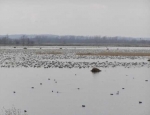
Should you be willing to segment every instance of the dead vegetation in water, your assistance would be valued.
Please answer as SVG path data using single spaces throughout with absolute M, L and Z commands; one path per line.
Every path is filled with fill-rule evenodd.
M 89 55 L 102 56 L 150 56 L 150 53 L 141 53 L 127 52 L 102 52 L 100 53 L 76 53 L 76 55 Z
M 94 73 L 101 72 L 101 70 L 97 68 L 94 68 L 90 71 Z

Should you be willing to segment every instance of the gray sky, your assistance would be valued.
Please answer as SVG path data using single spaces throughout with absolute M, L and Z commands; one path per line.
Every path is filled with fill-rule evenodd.
M 118 36 L 141 37 L 150 37 L 150 0 L 0 0 L 0 34 L 46 34 L 69 35 L 85 35 Z

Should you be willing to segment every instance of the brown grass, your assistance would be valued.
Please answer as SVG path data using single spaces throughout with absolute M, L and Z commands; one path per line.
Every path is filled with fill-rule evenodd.
M 36 54 L 40 55 L 53 54 L 53 55 L 62 54 L 61 52 L 36 52 Z
M 150 53 L 135 53 L 131 52 L 133 53 L 129 52 L 102 52 L 100 53 L 76 53 L 76 55 L 91 55 L 104 56 L 150 56 Z

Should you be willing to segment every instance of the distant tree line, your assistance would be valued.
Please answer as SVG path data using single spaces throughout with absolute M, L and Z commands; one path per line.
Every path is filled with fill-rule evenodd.
M 36 35 L 33 37 L 31 37 L 27 35 L 23 35 L 18 38 L 12 38 L 7 35 L 5 36 L 0 36 L 0 45 L 3 46 L 7 45 L 7 46 L 11 45 L 22 46 L 30 46 L 37 45 L 41 46 L 51 45 L 103 45 L 110 44 L 108 45 L 119 44 L 129 44 L 136 45 L 140 44 L 145 45 L 150 45 L 150 40 L 141 39 L 125 38 L 116 37 L 98 36 L 76 36 L 68 35 L 64 36 L 44 35 Z
M 34 41 L 30 38 L 24 35 L 19 38 L 21 39 L 12 39 L 8 37 L 10 36 L 7 35 L 3 37 L 0 37 L 0 45 L 19 45 L 23 46 L 28 45 L 26 46 L 31 45 L 31 46 L 34 45 Z

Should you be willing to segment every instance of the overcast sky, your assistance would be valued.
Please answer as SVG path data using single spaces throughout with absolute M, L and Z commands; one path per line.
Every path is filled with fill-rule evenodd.
M 69 35 L 85 35 L 118 36 L 141 37 L 150 37 L 150 0 L 0 0 L 0 34 L 46 34 Z

